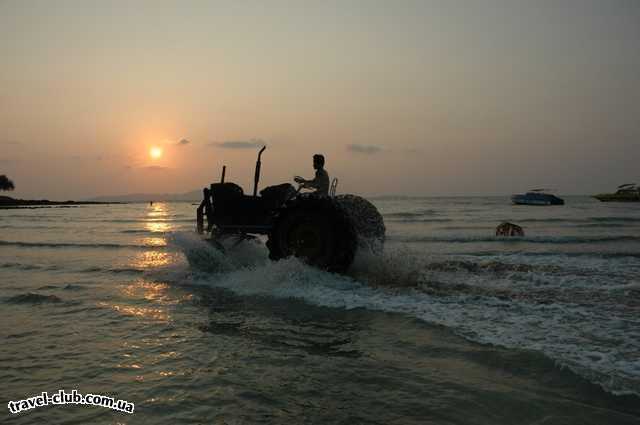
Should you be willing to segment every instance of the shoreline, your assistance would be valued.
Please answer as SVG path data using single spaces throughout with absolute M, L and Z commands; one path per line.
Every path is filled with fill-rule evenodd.
M 122 202 L 110 202 L 88 201 L 74 201 L 70 200 L 64 201 L 36 200 L 15 199 L 10 197 L 0 196 L 0 209 L 10 209 L 31 208 L 54 207 L 70 207 L 84 205 L 97 205 L 120 204 L 125 204 Z

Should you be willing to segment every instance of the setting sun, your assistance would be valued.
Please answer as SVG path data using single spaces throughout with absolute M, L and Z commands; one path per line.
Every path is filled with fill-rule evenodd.
M 158 159 L 162 156 L 163 152 L 162 148 L 156 147 L 152 147 L 149 152 L 151 158 L 154 159 Z

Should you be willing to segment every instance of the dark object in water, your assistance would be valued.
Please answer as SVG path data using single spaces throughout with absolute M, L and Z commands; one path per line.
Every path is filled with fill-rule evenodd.
M 518 194 L 512 195 L 511 199 L 514 204 L 523 205 L 534 205 L 538 206 L 557 205 L 564 205 L 564 200 L 550 193 L 545 193 L 549 191 L 545 189 L 534 189 L 524 194 Z
M 603 202 L 640 202 L 640 187 L 633 183 L 631 184 L 625 184 L 618 186 L 618 190 L 614 193 L 607 193 L 595 195 L 593 197 Z
M 239 241 L 257 234 L 268 235 L 267 246 L 272 260 L 295 256 L 314 266 L 333 272 L 345 272 L 354 260 L 356 249 L 361 243 L 374 244 L 374 252 L 381 249 L 385 235 L 385 226 L 381 215 L 369 201 L 354 195 L 324 196 L 312 193 L 300 194 L 301 186 L 297 190 L 289 183 L 266 187 L 257 196 L 257 190 L 260 174 L 262 148 L 259 153 L 255 173 L 253 195 L 245 195 L 242 188 L 234 183 L 222 181 L 211 185 L 210 195 L 212 199 L 214 227 L 211 231 L 211 239 L 213 243 L 232 235 L 237 237 Z M 197 212 L 198 230 L 202 230 L 202 213 Z
M 497 226 L 496 231 L 496 236 L 524 236 L 524 231 L 522 227 L 512 223 L 504 222 Z

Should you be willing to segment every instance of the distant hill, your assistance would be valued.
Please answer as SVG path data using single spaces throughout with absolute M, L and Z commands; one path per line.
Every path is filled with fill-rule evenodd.
M 198 190 L 188 192 L 179 194 L 174 194 L 166 193 L 162 194 L 144 193 L 129 194 L 123 195 L 101 196 L 87 199 L 87 201 L 110 202 L 138 202 L 161 201 L 200 201 L 202 197 L 202 192 Z

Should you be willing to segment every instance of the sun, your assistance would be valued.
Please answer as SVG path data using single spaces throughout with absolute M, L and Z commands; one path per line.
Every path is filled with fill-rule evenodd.
M 162 157 L 163 153 L 163 149 L 159 147 L 152 147 L 149 152 L 151 158 L 154 159 L 158 159 Z

